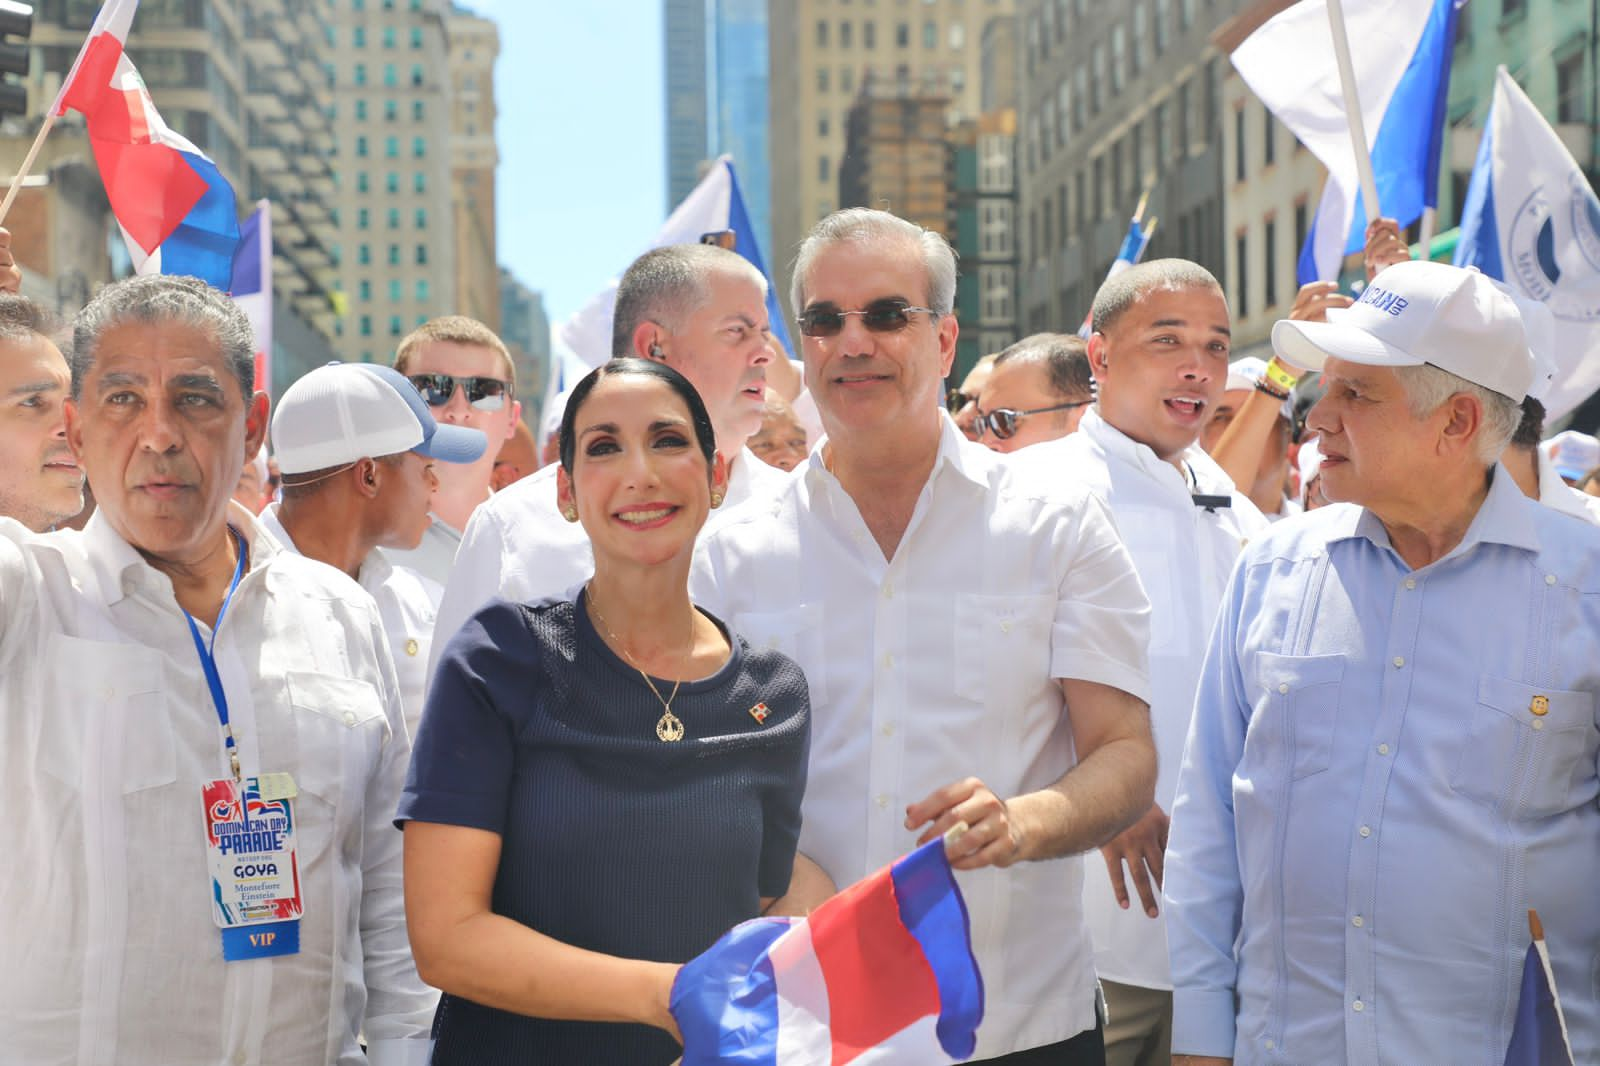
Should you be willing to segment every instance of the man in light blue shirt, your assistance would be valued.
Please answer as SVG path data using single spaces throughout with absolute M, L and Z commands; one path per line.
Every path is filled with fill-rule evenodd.
M 1495 461 L 1515 427 L 1533 369 L 1520 319 L 1508 296 L 1479 274 L 1439 264 L 1407 261 L 1384 270 L 1351 309 L 1330 323 L 1278 322 L 1272 338 L 1279 357 L 1325 374 L 1329 391 L 1308 417 L 1321 439 L 1323 488 L 1338 504 L 1276 527 L 1242 553 L 1212 639 L 1173 809 L 1165 885 L 1175 992 L 1173 1049 L 1176 1063 L 1502 1064 L 1512 1028 L 1531 907 L 1543 918 L 1577 1062 L 1600 1062 L 1600 721 L 1600 531 L 1529 501 Z

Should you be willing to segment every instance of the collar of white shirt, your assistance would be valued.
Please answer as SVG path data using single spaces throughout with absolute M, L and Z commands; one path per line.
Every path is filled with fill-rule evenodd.
M 1498 544 L 1537 552 L 1540 547 L 1535 508 L 1543 505 L 1529 499 L 1502 466 L 1496 464 L 1491 473 L 1491 482 L 1488 493 L 1459 544 L 1437 562 L 1463 555 L 1479 544 Z M 1381 520 L 1370 509 L 1343 504 L 1327 539 L 1329 544 L 1342 540 L 1364 537 L 1379 547 L 1392 549 L 1392 543 Z
M 1194 484 L 1173 464 L 1162 459 L 1147 445 L 1135 440 L 1102 418 L 1097 405 L 1089 408 L 1080 423 L 1078 432 L 1086 434 L 1109 455 L 1165 483 L 1181 486 L 1185 493 L 1196 492 L 1209 495 L 1233 496 L 1237 489 L 1226 473 L 1197 443 L 1191 444 L 1180 456 L 1193 474 Z
M 117 603 L 142 583 L 159 581 L 171 595 L 170 582 L 115 530 L 102 511 L 96 509 L 83 530 L 85 556 L 89 568 L 100 588 L 100 601 L 108 605 Z M 243 535 L 248 549 L 248 573 L 257 570 L 281 550 L 280 544 L 255 516 L 237 502 L 229 501 L 227 523 Z
M 987 488 L 990 484 L 990 477 L 999 455 L 986 447 L 968 440 L 961 432 L 947 412 L 939 411 L 940 431 L 937 456 L 926 483 L 932 483 L 943 469 L 948 467 L 952 472 L 980 487 Z M 804 471 L 808 486 L 814 489 L 830 480 L 835 480 L 824 459 L 824 451 L 828 444 L 828 437 L 820 438 L 809 454 Z

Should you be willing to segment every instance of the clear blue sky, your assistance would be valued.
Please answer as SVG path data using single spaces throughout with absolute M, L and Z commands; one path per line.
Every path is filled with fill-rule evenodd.
M 543 292 L 552 323 L 560 323 L 645 248 L 665 217 L 661 16 L 660 0 L 465 0 L 466 7 L 498 23 L 501 49 L 495 70 L 498 150 L 498 260 L 527 285 Z

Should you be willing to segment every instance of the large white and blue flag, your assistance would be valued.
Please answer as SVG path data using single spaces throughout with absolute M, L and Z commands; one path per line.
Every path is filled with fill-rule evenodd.
M 767 307 L 772 333 L 788 354 L 793 351 L 781 313 L 781 306 L 753 230 L 731 157 L 722 155 L 710 168 L 705 176 L 673 212 L 643 251 L 668 245 L 698 242 L 704 234 L 731 230 L 736 238 L 734 250 L 758 268 L 768 281 Z M 619 274 L 558 329 L 557 339 L 587 367 L 597 366 L 611 358 L 612 320 Z
M 1348 37 L 1359 46 L 1352 50 L 1352 63 L 1382 214 L 1407 226 L 1436 204 L 1441 139 L 1459 0 L 1343 0 Z M 1367 220 L 1340 77 L 1334 53 L 1326 0 L 1302 0 L 1265 23 L 1231 54 L 1235 69 L 1266 106 L 1329 171 L 1324 193 L 1298 263 L 1299 282 L 1336 279 L 1344 256 L 1363 250 Z
M 1569 412 L 1600 387 L 1600 202 L 1561 138 L 1502 65 L 1497 72 L 1492 102 L 1462 211 L 1455 264 L 1476 268 L 1508 285 L 1519 299 L 1543 304 L 1551 313 L 1554 325 L 1548 356 L 1556 373 L 1543 399 L 1550 419 Z

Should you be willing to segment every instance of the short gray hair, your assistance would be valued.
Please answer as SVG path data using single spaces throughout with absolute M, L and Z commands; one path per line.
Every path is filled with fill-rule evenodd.
M 71 356 L 72 396 L 78 399 L 85 379 L 93 365 L 97 344 L 105 331 L 128 324 L 180 324 L 210 334 L 233 373 L 247 403 L 254 392 L 255 337 L 247 316 L 231 298 L 198 278 L 184 276 L 138 275 L 107 285 L 74 318 Z
M 1090 397 L 1094 389 L 1092 371 L 1088 360 L 1086 342 L 1073 334 L 1037 333 L 1019 340 L 1002 351 L 995 358 L 995 367 L 1014 362 L 1026 362 L 1042 364 L 1047 374 L 1048 384 L 1052 392 L 1065 398 Z
M 1096 293 L 1092 307 L 1092 328 L 1093 332 L 1106 333 L 1119 317 L 1149 292 L 1159 289 L 1177 291 L 1192 288 L 1207 288 L 1222 293 L 1222 287 L 1214 275 L 1198 264 L 1185 259 L 1167 258 L 1136 264 L 1107 279 Z
M 715 245 L 682 244 L 659 247 L 641 255 L 628 267 L 618 285 L 613 314 L 612 359 L 632 356 L 632 338 L 639 325 L 647 321 L 656 321 L 670 332 L 678 331 L 685 319 L 703 307 L 710 296 L 708 278 L 717 271 L 742 274 L 759 285 L 765 297 L 767 289 L 766 279 L 755 266 L 738 254 Z
M 926 305 L 938 315 L 951 314 L 954 308 L 957 273 L 955 252 L 943 235 L 884 211 L 861 207 L 838 210 L 819 221 L 801 243 L 795 260 L 791 286 L 791 308 L 796 315 L 804 308 L 806 277 L 813 262 L 828 247 L 841 243 L 867 244 L 900 242 L 914 245 L 921 254 L 927 278 Z
M 0 339 L 27 342 L 38 336 L 51 340 L 59 329 L 58 321 L 48 309 L 26 297 L 18 294 L 0 292 Z
M 1487 467 L 1497 462 L 1511 440 L 1522 418 L 1522 405 L 1517 401 L 1432 365 L 1395 367 L 1395 373 L 1403 388 L 1413 417 L 1420 419 L 1431 415 L 1454 395 L 1465 393 L 1477 399 L 1483 412 L 1482 426 L 1478 433 L 1477 444 L 1479 458 Z

